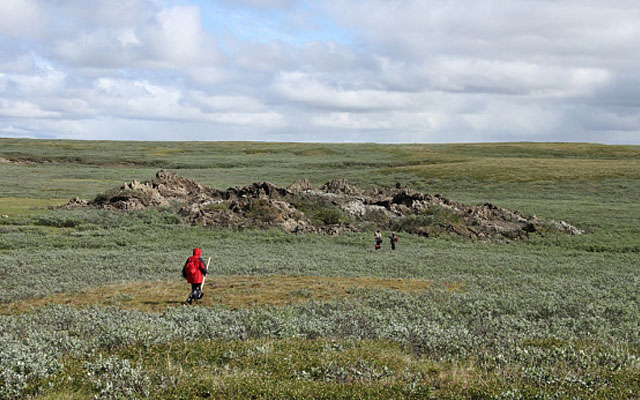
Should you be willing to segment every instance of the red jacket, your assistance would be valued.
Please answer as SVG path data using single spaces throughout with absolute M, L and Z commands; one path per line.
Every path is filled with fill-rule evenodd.
M 198 247 L 193 250 L 193 256 L 189 257 L 186 262 L 184 268 L 183 266 L 184 275 L 189 283 L 196 284 L 202 283 L 203 279 L 203 276 L 207 274 L 206 265 L 201 257 L 201 251 Z M 196 268 L 192 269 L 186 267 L 191 263 L 195 263 Z

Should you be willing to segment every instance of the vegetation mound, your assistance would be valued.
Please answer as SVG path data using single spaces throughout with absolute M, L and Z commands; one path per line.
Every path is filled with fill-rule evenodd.
M 241 228 L 252 227 L 277 227 L 290 233 L 309 232 L 325 234 L 334 234 L 382 229 L 407 232 L 427 236 L 446 234 L 481 240 L 520 239 L 531 233 L 562 232 L 570 235 L 584 233 L 575 227 L 562 221 L 545 221 L 533 215 L 526 216 L 517 211 L 510 211 L 489 203 L 473 206 L 469 206 L 455 202 L 440 195 L 425 194 L 401 185 L 373 190 L 364 190 L 350 184 L 344 179 L 330 181 L 316 189 L 307 180 L 299 180 L 285 189 L 266 182 L 258 183 L 239 188 L 235 187 L 223 191 L 200 184 L 193 180 L 162 170 L 156 174 L 156 179 L 140 183 L 135 180 L 120 187 L 99 195 L 92 201 L 73 199 L 64 207 L 85 206 L 107 209 L 134 210 L 156 207 L 169 207 L 177 212 L 186 223 L 207 226 L 220 226 Z

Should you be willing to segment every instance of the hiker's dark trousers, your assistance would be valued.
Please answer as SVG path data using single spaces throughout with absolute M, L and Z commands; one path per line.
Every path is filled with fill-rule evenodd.
M 193 283 L 191 284 L 192 288 L 192 295 L 197 294 L 199 292 L 200 292 L 201 287 L 201 283 Z
M 192 290 L 189 296 L 189 299 L 198 300 L 202 297 L 201 292 L 201 283 L 192 283 L 191 286 L 192 286 Z

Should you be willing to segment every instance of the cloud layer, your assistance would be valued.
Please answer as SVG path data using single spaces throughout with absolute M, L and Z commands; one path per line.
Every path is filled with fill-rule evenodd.
M 473 141 L 581 141 L 640 144 L 640 55 L 640 6 L 634 1 L 621 0 L 608 4 L 587 0 L 499 0 L 491 1 L 397 0 L 311 1 L 279 0 L 212 1 L 122 0 L 117 6 L 106 0 L 5 0 L 0 3 L 0 136 L 92 139 L 434 142 Z

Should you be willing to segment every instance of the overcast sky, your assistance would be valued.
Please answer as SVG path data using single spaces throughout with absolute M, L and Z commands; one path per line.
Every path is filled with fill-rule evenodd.
M 575 141 L 640 144 L 640 2 L 636 0 L 413 0 L 175 0 L 0 0 L 0 137 L 163 140 L 220 140 L 422 142 L 534 141 Z

